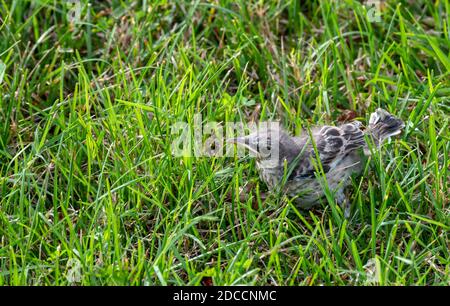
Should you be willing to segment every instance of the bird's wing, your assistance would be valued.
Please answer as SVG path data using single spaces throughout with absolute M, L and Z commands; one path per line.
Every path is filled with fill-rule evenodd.
M 338 158 L 345 156 L 348 153 L 365 145 L 364 132 L 360 129 L 361 123 L 355 120 L 354 122 L 348 123 L 338 127 L 328 126 L 324 126 L 318 133 L 316 140 L 317 149 L 322 165 L 328 165 Z
M 344 157 L 349 153 L 365 145 L 364 132 L 360 129 L 361 123 L 356 121 L 336 127 L 334 126 L 325 126 L 312 135 L 316 144 L 318 156 L 319 156 L 324 172 L 327 173 L 334 165 L 333 163 L 338 161 Z M 315 178 L 315 168 L 311 161 L 311 157 L 315 158 L 316 154 L 312 145 L 310 147 L 304 155 L 299 161 L 291 175 L 292 179 Z

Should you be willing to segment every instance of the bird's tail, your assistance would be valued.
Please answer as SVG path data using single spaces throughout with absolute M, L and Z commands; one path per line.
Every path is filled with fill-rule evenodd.
M 378 108 L 375 112 L 371 114 L 368 127 L 367 134 L 369 134 L 377 146 L 381 145 L 383 142 L 385 140 L 392 136 L 400 134 L 402 129 L 405 126 L 402 120 L 394 116 L 385 110 Z

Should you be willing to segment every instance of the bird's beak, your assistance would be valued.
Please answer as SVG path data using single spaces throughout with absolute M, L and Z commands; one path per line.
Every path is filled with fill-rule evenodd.
M 236 138 L 232 138 L 226 139 L 226 142 L 229 143 L 240 145 L 244 145 L 249 142 L 248 141 L 245 137 L 234 137 Z
M 230 138 L 225 141 L 228 143 L 230 143 L 238 145 L 238 146 L 246 148 L 251 152 L 255 154 L 258 154 L 257 150 L 254 149 L 250 144 L 249 137 L 236 137 L 234 138 Z

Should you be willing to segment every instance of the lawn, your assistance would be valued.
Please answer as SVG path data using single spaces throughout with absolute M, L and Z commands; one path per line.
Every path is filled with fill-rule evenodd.
M 375 1 L 375 6 L 361 1 L 199 1 L 120 1 L 0 0 L 0 285 L 442 285 L 450 284 L 449 220 L 450 174 L 450 1 Z M 371 156 L 363 175 L 352 180 L 351 212 L 348 218 L 331 197 L 311 211 L 300 210 L 286 195 L 271 193 L 259 178 L 253 159 L 232 154 L 228 156 L 173 155 L 174 144 L 180 136 L 172 128 L 183 123 L 187 137 L 192 140 L 194 124 L 241 122 L 247 125 L 253 122 L 276 120 L 293 135 L 319 124 L 335 124 L 355 118 L 367 125 L 370 113 L 380 106 L 405 121 L 404 131 Z

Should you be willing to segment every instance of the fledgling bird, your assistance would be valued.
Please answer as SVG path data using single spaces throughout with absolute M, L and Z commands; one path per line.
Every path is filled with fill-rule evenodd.
M 403 121 L 380 108 L 370 115 L 368 129 L 362 130 L 362 125 L 358 120 L 338 126 L 323 126 L 312 129 L 311 133 L 305 132 L 299 137 L 293 137 L 281 129 L 265 128 L 244 137 L 232 138 L 231 142 L 248 148 L 256 157 L 256 163 L 261 178 L 267 185 L 270 191 L 280 186 L 287 195 L 295 198 L 295 202 L 300 208 L 308 209 L 317 204 L 324 198 L 325 192 L 316 176 L 316 172 L 322 173 L 318 161 L 319 159 L 330 190 L 334 193 L 336 202 L 345 209 L 345 216 L 349 214 L 349 203 L 343 190 L 351 183 L 351 175 L 362 173 L 364 160 L 361 151 L 366 155 L 370 155 L 370 150 L 367 141 L 371 142 L 374 148 L 380 148 L 382 142 L 392 136 L 399 134 L 404 126 Z

